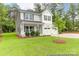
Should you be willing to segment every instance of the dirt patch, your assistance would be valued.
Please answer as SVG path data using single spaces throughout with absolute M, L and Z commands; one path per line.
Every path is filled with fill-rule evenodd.
M 62 44 L 66 43 L 66 41 L 62 39 L 56 39 L 58 40 L 53 40 L 54 43 Z

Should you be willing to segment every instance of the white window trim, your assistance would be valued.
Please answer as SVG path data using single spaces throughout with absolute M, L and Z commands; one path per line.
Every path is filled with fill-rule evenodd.
M 44 15 L 44 20 L 46 21 L 51 21 L 51 16 L 45 15 Z M 45 16 L 46 16 L 47 19 L 45 19 Z M 49 19 L 50 16 L 50 20 Z
M 31 20 L 29 21 L 34 20 L 34 14 L 27 14 L 28 18 L 29 19 L 26 19 L 26 12 L 24 16 L 25 16 L 24 20 L 25 18 L 25 20 Z M 31 19 L 30 15 L 32 15 L 33 19 Z

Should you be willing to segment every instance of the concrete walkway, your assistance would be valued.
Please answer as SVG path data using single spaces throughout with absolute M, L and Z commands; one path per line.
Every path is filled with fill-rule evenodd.
M 55 35 L 52 36 L 60 37 L 71 38 L 79 38 L 79 34 L 73 33 L 65 33 L 61 34 Z

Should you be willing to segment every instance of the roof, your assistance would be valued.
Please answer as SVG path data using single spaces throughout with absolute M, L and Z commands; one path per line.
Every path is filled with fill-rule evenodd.
M 52 14 L 49 9 L 46 9 L 40 12 L 37 12 L 31 9 L 24 10 L 20 9 L 19 10 L 11 9 L 10 12 L 13 11 L 21 12 L 26 13 L 38 14 L 40 15 L 46 10 L 47 10 Z
M 20 9 L 19 12 L 24 12 L 25 14 L 25 12 L 29 13 L 40 14 L 42 14 L 31 9 L 23 10 Z
M 26 24 L 44 24 L 40 21 L 30 21 L 26 20 L 22 20 L 20 21 Z

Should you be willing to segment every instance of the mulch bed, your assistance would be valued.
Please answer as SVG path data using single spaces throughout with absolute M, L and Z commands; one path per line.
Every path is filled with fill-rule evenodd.
M 15 35 L 19 38 L 31 38 L 33 36 L 27 36 L 23 37 L 20 35 Z
M 62 39 L 56 39 L 58 40 L 54 40 L 53 42 L 58 44 L 62 44 L 66 43 L 66 41 Z

